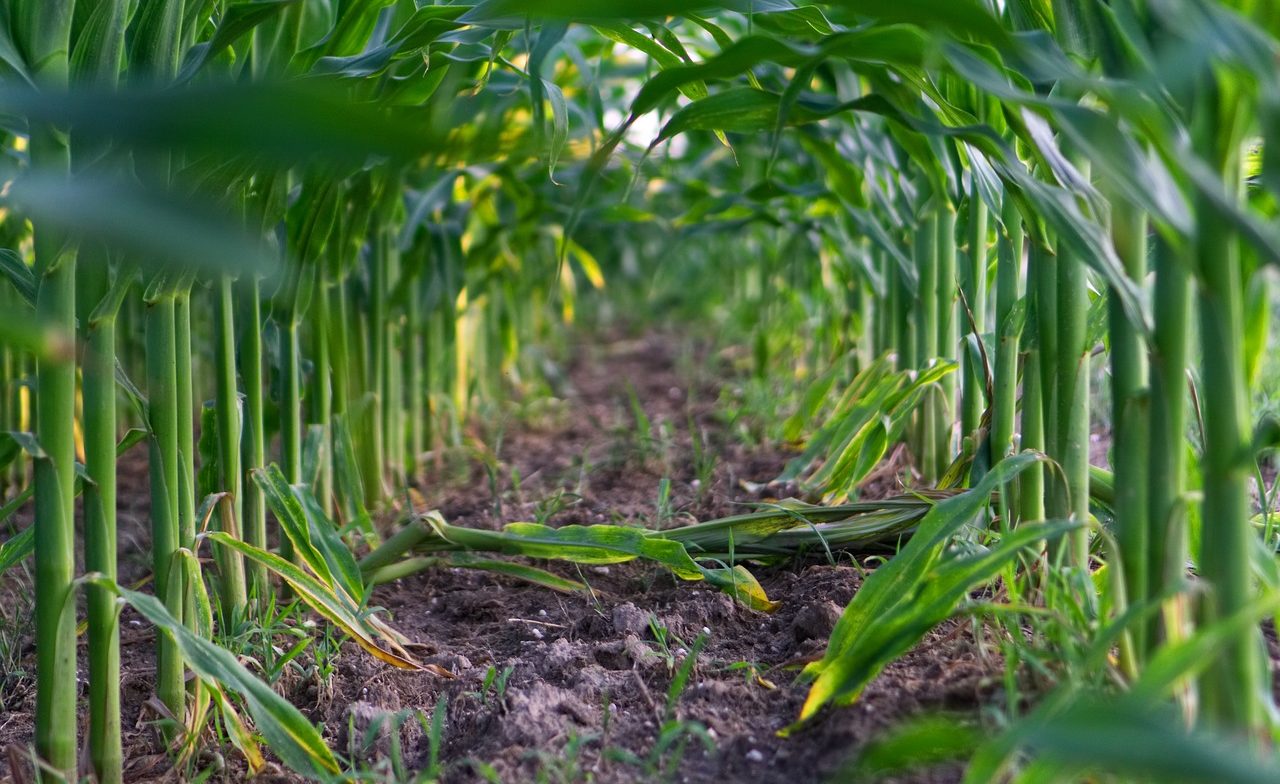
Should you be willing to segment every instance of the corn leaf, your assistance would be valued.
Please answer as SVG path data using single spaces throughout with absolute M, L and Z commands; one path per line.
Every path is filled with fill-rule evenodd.
M 196 635 L 171 616 L 157 599 L 119 586 L 111 580 L 100 576 L 87 578 L 93 585 L 115 592 L 162 632 L 173 639 L 187 665 L 203 679 L 234 691 L 242 696 L 258 730 L 281 760 L 296 772 L 312 780 L 324 782 L 337 781 L 340 770 L 337 761 L 316 728 L 294 707 L 246 669 L 230 652 Z
M 660 563 L 683 580 L 705 580 L 751 608 L 768 612 L 776 609 L 777 603 L 770 600 L 753 576 L 744 567 L 708 567 L 696 562 L 679 542 L 663 539 L 640 529 L 607 525 L 550 527 L 534 523 L 510 523 L 501 531 L 489 531 L 453 526 L 441 521 L 432 521 L 440 536 L 446 541 L 468 549 L 592 564 L 614 564 L 642 558 Z
M 433 665 L 423 665 L 414 660 L 397 641 L 386 636 L 375 619 L 360 611 L 343 592 L 334 590 L 294 564 L 274 554 L 252 546 L 220 532 L 205 534 L 210 540 L 228 547 L 265 566 L 286 581 L 298 596 L 311 608 L 337 626 L 361 647 L 376 658 L 401 669 L 424 670 L 440 674 L 448 673 Z M 392 651 L 379 646 L 376 639 L 380 636 L 389 643 Z
M 1059 535 L 1069 529 L 1063 526 L 1024 527 L 1004 538 L 995 553 L 941 563 L 946 544 L 988 504 L 992 491 L 1043 458 L 1029 453 L 1008 457 L 995 466 L 975 488 L 937 503 L 919 523 L 915 534 L 897 554 L 870 574 L 836 623 L 824 659 L 808 666 L 804 673 L 815 680 L 800 714 L 801 722 L 813 717 L 826 703 L 847 704 L 855 700 L 872 677 L 948 615 L 969 589 L 1003 565 L 1022 546 L 1036 539 L 1025 534 L 1029 529 L 1041 536 Z

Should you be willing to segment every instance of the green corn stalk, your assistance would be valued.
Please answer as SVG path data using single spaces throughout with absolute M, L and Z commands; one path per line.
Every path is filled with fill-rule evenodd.
M 240 468 L 241 432 L 240 404 L 236 384 L 234 298 L 233 280 L 224 274 L 217 279 L 213 292 L 214 336 L 215 413 L 218 430 L 218 455 L 219 485 L 229 494 L 230 514 L 219 518 L 227 522 L 221 529 L 234 538 L 242 538 L 240 529 L 243 518 L 242 476 Z M 225 622 L 245 615 L 247 594 L 244 559 L 239 554 L 219 546 L 213 549 L 220 577 L 218 597 Z
M 322 279 L 319 283 L 312 321 L 314 328 L 310 333 L 313 359 L 311 420 L 321 428 L 321 446 L 317 478 L 316 497 L 326 515 L 333 514 L 333 490 L 334 482 L 332 424 L 333 411 L 332 392 L 332 375 L 329 345 L 330 295 L 329 285 Z
M 1038 241 L 1029 246 L 1027 270 L 1027 292 L 1028 314 L 1026 322 L 1034 331 L 1034 345 L 1026 351 L 1023 372 L 1023 392 L 1020 421 L 1020 446 L 1022 451 L 1035 449 L 1049 454 L 1051 410 L 1046 390 L 1052 390 L 1051 350 L 1056 344 L 1056 324 L 1053 320 L 1056 309 L 1055 281 L 1046 250 Z M 1046 518 L 1046 502 L 1045 471 L 1043 465 L 1032 465 L 1019 479 L 1019 516 L 1022 521 L 1042 520 Z
M 962 278 L 964 295 L 979 341 L 986 324 L 987 302 L 986 279 L 988 255 L 987 239 L 988 229 L 988 210 L 978 191 L 977 182 L 971 182 L 968 200 L 968 244 L 967 261 Z M 962 341 L 959 350 L 960 367 L 964 369 L 960 429 L 962 437 L 968 437 L 977 431 L 983 412 L 986 408 L 986 379 L 980 361 L 966 349 L 967 341 Z M 969 324 L 967 314 L 961 323 Z
M 44 455 L 35 461 L 35 537 L 37 692 L 35 740 L 36 752 L 52 769 L 73 779 L 77 760 L 75 614 L 64 612 L 74 575 L 74 470 L 75 362 L 45 358 L 37 360 L 35 405 L 36 435 Z M 63 90 L 68 84 L 70 39 L 74 4 L 68 0 L 16 0 L 10 4 L 13 41 L 30 67 L 31 79 L 45 90 Z M 36 315 L 39 323 L 73 334 L 76 323 L 76 255 L 58 232 L 37 225 L 33 234 L 37 276 Z M 30 165 L 55 177 L 66 177 L 70 170 L 70 151 L 60 130 L 38 125 L 30 129 Z
M 1123 568 L 1127 603 L 1138 604 L 1146 601 L 1149 588 L 1149 554 L 1148 489 L 1150 400 L 1147 393 L 1147 362 L 1141 336 L 1129 319 L 1118 299 L 1113 297 L 1108 304 L 1109 314 L 1113 442 L 1112 464 L 1114 468 L 1116 495 L 1113 507 Z M 1146 274 L 1146 218 L 1141 212 L 1121 199 L 1112 199 L 1112 237 L 1118 255 L 1124 263 L 1127 276 L 1140 282 Z M 1145 625 L 1136 625 L 1131 633 L 1133 655 L 1142 660 L 1150 647 Z
M 22 430 L 17 425 L 19 414 L 16 404 L 15 386 L 19 352 L 7 344 L 0 344 L 0 428 L 16 431 Z M 7 499 L 10 489 L 17 489 L 16 470 L 20 464 L 21 454 L 19 450 L 9 464 L 0 466 L 0 503 Z M 0 292 L 0 308 L 18 308 L 14 295 L 7 290 Z
M 387 449 L 389 422 L 390 337 L 391 331 L 389 308 L 390 236 L 380 228 L 373 231 L 371 262 L 371 302 L 368 321 L 370 362 L 366 388 L 373 390 L 371 418 L 372 424 L 366 449 L 367 458 L 363 478 L 366 490 L 365 505 L 374 508 L 380 505 L 385 497 L 385 478 L 388 465 L 388 453 Z M 385 222 L 387 209 L 384 203 L 378 214 Z
M 404 378 L 406 386 L 408 431 L 406 474 L 411 478 L 421 475 L 420 456 L 426 452 L 428 390 L 426 386 L 425 349 L 427 343 L 423 310 L 421 280 L 415 279 L 409 287 L 407 310 L 405 366 Z
M 1054 363 L 1055 389 L 1053 403 L 1056 410 L 1054 451 L 1049 454 L 1059 462 L 1065 481 L 1053 483 L 1049 511 L 1051 518 L 1088 521 L 1088 467 L 1090 426 L 1089 409 L 1089 368 L 1090 346 L 1085 345 L 1089 305 L 1087 271 L 1084 261 L 1062 240 L 1057 246 L 1056 281 L 1058 333 Z M 1080 527 L 1062 539 L 1068 564 L 1084 568 L 1088 561 L 1088 530 Z
M 1011 198 L 1006 195 L 1002 205 L 1003 230 L 998 243 L 996 286 L 996 358 L 993 373 L 993 391 L 991 429 L 991 458 L 993 463 L 1013 453 L 1017 405 L 1018 365 L 1020 338 L 1020 325 L 1014 323 L 1015 309 L 1019 300 L 1023 242 L 1022 220 Z M 1028 474 L 1024 473 L 1020 480 L 1025 484 Z
M 162 278 L 153 281 L 146 296 L 146 357 L 150 459 L 152 562 L 156 595 L 176 619 L 183 619 L 184 601 L 181 590 L 172 590 L 180 583 L 170 579 L 170 571 L 180 543 L 179 516 L 179 454 L 176 326 L 174 317 L 175 295 Z M 156 694 L 175 717 L 184 715 L 183 665 L 173 641 L 165 635 L 159 635 L 157 639 Z
M 1187 534 L 1185 523 L 1186 489 L 1187 377 L 1191 316 L 1190 258 L 1179 258 L 1177 250 L 1157 234 L 1154 251 L 1155 280 L 1154 297 L 1154 329 L 1149 357 L 1150 367 L 1150 426 L 1148 524 L 1148 596 L 1158 596 L 1186 582 Z M 1147 638 L 1154 644 L 1162 634 L 1159 619 L 1154 617 L 1148 625 Z M 1163 639 L 1172 639 L 1171 630 L 1163 630 Z
M 184 285 L 159 273 L 153 278 L 144 297 L 146 305 L 146 371 L 148 395 L 153 572 L 156 595 L 176 619 L 183 619 L 185 599 L 181 581 L 170 577 L 175 554 L 186 544 L 184 534 L 193 534 L 194 509 L 186 515 L 184 482 L 194 481 L 194 476 L 183 477 L 183 445 L 190 446 L 191 439 L 178 431 L 192 426 L 189 378 L 177 365 L 184 354 L 189 362 L 189 323 L 178 325 L 178 300 Z M 176 77 L 180 56 L 180 40 L 183 0 L 159 0 L 139 6 L 133 21 L 129 57 L 129 76 L 134 83 L 143 85 L 168 84 Z M 156 694 L 175 717 L 185 716 L 184 668 L 178 648 L 168 636 L 158 634 L 156 657 Z M 188 460 L 193 460 L 194 450 L 185 451 Z M 184 406 L 181 401 L 185 390 L 187 401 Z
M 938 236 L 938 210 L 930 208 L 916 229 L 913 249 L 919 280 L 916 304 L 917 318 L 913 321 L 916 365 L 921 367 L 938 357 L 938 319 L 939 313 L 937 275 L 938 270 L 936 244 Z M 931 483 L 938 477 L 936 470 L 939 459 L 936 452 L 939 442 L 936 435 L 941 426 L 937 420 L 938 408 L 934 403 L 934 393 L 930 393 L 921 409 L 916 436 L 916 452 L 925 481 Z
M 196 422 L 193 407 L 190 298 L 191 284 L 185 281 L 174 297 L 175 381 L 175 393 L 177 424 L 177 458 L 178 462 L 177 509 L 178 547 L 194 550 L 196 533 L 195 462 L 195 449 L 194 434 Z M 191 593 L 184 588 L 184 603 L 183 618 L 194 631 L 196 620 Z
M 81 323 L 85 333 L 82 366 L 83 423 L 86 482 L 84 492 L 85 571 L 97 572 L 114 581 L 117 573 L 116 532 L 116 389 L 115 368 L 116 352 L 115 311 L 119 303 L 108 300 L 106 254 L 99 252 L 96 258 L 84 253 L 89 264 L 82 267 L 80 291 L 87 302 L 103 302 L 93 313 L 83 314 Z M 86 588 L 89 665 L 89 752 L 95 775 L 100 782 L 121 782 L 123 773 L 120 708 L 120 659 L 118 619 L 114 594 L 93 585 Z
M 260 283 L 255 275 L 240 283 L 240 333 L 238 361 L 244 397 L 244 415 L 241 445 L 241 463 L 240 485 L 243 489 L 243 534 L 246 543 L 264 551 L 267 546 L 266 504 L 261 490 L 251 478 L 253 470 L 266 467 L 266 443 L 264 413 L 264 390 L 261 333 L 261 308 Z M 248 583 L 248 596 L 252 603 L 265 602 L 269 589 L 267 569 L 254 561 L 246 564 Z
M 1200 220 L 1197 229 L 1198 318 L 1203 346 L 1201 379 L 1204 422 L 1203 482 L 1204 486 L 1202 550 L 1199 556 L 1200 574 L 1211 587 L 1203 602 L 1204 625 L 1225 619 L 1249 605 L 1253 594 L 1250 552 L 1253 542 L 1247 486 L 1251 472 L 1251 431 L 1244 359 L 1243 288 L 1239 239 L 1230 226 L 1216 216 L 1207 197 L 1200 197 L 1196 206 Z M 1201 685 L 1206 715 L 1211 721 L 1257 736 L 1263 731 L 1263 707 L 1260 700 L 1263 678 L 1256 628 L 1248 628 L 1227 644 L 1206 672 Z M 1215 166 L 1227 193 L 1239 199 L 1242 186 L 1239 155 L 1247 108 L 1237 86 L 1226 81 L 1202 84 L 1192 112 L 1198 122 L 1192 133 L 1198 153 Z
M 82 364 L 83 427 L 86 481 L 83 496 L 85 570 L 115 581 L 117 576 L 117 470 L 116 319 L 134 275 L 121 266 L 114 288 L 109 285 L 106 249 L 95 245 L 87 254 L 89 263 L 81 268 L 81 324 L 84 334 Z M 86 586 L 89 700 L 88 752 L 93 772 L 99 784 L 119 784 L 124 779 L 121 730 L 119 618 L 114 595 L 97 585 Z M 82 0 L 76 4 L 72 63 L 73 79 L 104 88 L 116 87 L 125 43 L 126 5 L 122 0 Z
M 946 200 L 942 198 L 938 207 L 936 253 L 937 319 L 937 350 L 939 357 L 959 357 L 961 369 L 967 364 L 958 339 L 957 320 L 957 258 L 955 237 L 956 211 Z M 954 456 L 953 422 L 957 412 L 956 399 L 957 383 L 955 374 L 947 374 L 931 396 L 938 410 L 935 414 L 935 430 L 934 464 L 930 472 L 932 478 L 940 477 Z

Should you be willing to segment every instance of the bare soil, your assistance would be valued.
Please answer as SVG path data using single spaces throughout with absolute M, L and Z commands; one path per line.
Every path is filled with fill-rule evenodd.
M 381 587 L 375 597 L 397 629 L 420 645 L 423 659 L 452 671 L 455 678 L 393 670 L 346 642 L 329 661 L 331 677 L 318 677 L 310 653 L 299 659 L 311 674 L 282 677 L 278 688 L 315 721 L 340 754 L 353 754 L 368 771 L 387 769 L 396 756 L 410 773 L 430 764 L 430 740 L 415 717 L 403 722 L 397 738 L 370 728 L 386 713 L 420 711 L 428 718 L 442 697 L 448 709 L 440 756 L 444 781 L 799 782 L 826 781 L 868 741 L 904 717 L 937 710 L 977 716 L 979 706 L 999 698 L 1001 663 L 977 644 L 970 622 L 948 622 L 881 675 L 853 707 L 834 709 L 784 740 L 777 732 L 795 720 L 808 688 L 796 678 L 802 664 L 821 656 L 832 625 L 871 565 L 848 558 L 840 562 L 799 562 L 754 570 L 766 590 L 782 607 L 771 615 L 750 611 L 699 583 L 681 583 L 657 567 L 637 563 L 591 568 L 538 564 L 591 585 L 590 595 L 567 595 L 486 573 L 457 569 L 434 570 Z M 671 525 L 733 513 L 760 499 L 760 486 L 779 474 L 790 454 L 782 448 L 743 446 L 718 417 L 717 395 L 733 373 L 713 354 L 676 355 L 677 341 L 648 337 L 583 344 L 557 390 L 560 402 L 487 423 L 472 441 L 486 444 L 489 471 L 475 455 L 439 453 L 428 462 L 420 500 L 455 523 L 484 527 L 549 515 L 551 524 L 600 523 Z M 140 782 L 177 779 L 156 740 L 150 698 L 153 632 L 129 611 L 122 629 L 127 781 Z M 26 749 L 32 738 L 34 651 L 28 630 L 18 634 L 17 666 L 0 673 L 0 748 Z M 135 451 L 122 465 L 122 581 L 147 574 L 146 454 Z M 29 584 L 13 572 L 0 582 L 0 603 L 12 630 Z M 211 741 L 201 764 L 226 767 L 213 780 L 241 780 L 243 765 Z M 673 678 L 699 638 L 704 640 L 686 687 L 669 698 Z M 716 461 L 697 472 L 690 424 L 705 438 Z M 900 781 L 941 782 L 959 780 L 959 768 L 940 766 Z M 652 424 L 648 439 L 635 424 L 628 383 Z M 875 491 L 893 492 L 892 472 L 880 472 Z M 665 476 L 671 483 L 669 504 L 659 504 L 659 482 Z M 296 777 L 273 765 L 268 780 L 293 781 Z M 6 780 L 9 762 L 0 757 L 0 782 Z

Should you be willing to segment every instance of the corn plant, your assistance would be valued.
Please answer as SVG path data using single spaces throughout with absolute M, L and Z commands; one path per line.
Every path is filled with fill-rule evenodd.
M 1273 445 L 1249 406 L 1269 330 L 1267 269 L 1278 259 L 1274 65 L 1280 50 L 1280 8 L 1248 0 L 827 0 L 823 2 L 412 2 L 0 0 L 1 224 L 0 230 L 0 525 L 32 499 L 35 524 L 0 543 L 0 569 L 35 557 L 37 677 L 36 753 L 51 775 L 77 775 L 75 593 L 83 585 L 90 642 L 88 760 L 98 781 L 121 780 L 118 603 L 127 601 L 157 626 L 155 691 L 175 723 L 166 741 L 181 759 L 215 712 L 250 761 L 259 759 L 239 707 L 287 765 L 321 780 L 339 773 L 314 729 L 212 642 L 289 592 L 390 665 L 420 668 L 396 631 L 367 612 L 374 584 L 446 564 L 488 570 L 564 591 L 581 586 L 516 558 L 605 563 L 647 558 L 686 580 L 705 580 L 761 612 L 773 606 L 746 566 L 844 550 L 898 549 L 849 603 L 823 658 L 805 671 L 813 685 L 798 720 L 855 700 L 875 675 L 992 581 L 1074 619 L 1093 652 L 1121 651 L 1108 685 L 1126 716 L 1158 716 L 1176 698 L 1195 727 L 1187 740 L 1213 752 L 1225 732 L 1255 745 L 1275 727 L 1256 621 L 1273 611 L 1277 571 L 1247 495 L 1260 451 Z M 401 505 L 406 489 L 508 396 L 534 395 L 551 384 L 527 349 L 555 342 L 577 320 L 613 309 L 719 321 L 750 346 L 737 406 L 769 424 L 759 436 L 800 445 L 781 478 L 824 506 L 787 502 L 671 530 L 517 522 L 500 531 L 473 529 Z M 141 438 L 149 451 L 152 598 L 116 586 L 117 455 Z M 1065 770 L 1063 740 L 1097 714 L 1095 701 L 1068 694 L 1037 707 L 1031 723 L 979 752 L 970 775 L 1009 773 L 1026 748 Z M 879 502 L 859 499 L 865 481 L 892 454 L 908 454 L 895 478 L 908 493 Z M 1094 426 L 1110 424 L 1109 473 L 1089 464 Z M 83 493 L 85 574 L 76 576 L 74 508 Z M 1035 644 L 1065 649 L 1068 637 L 1045 633 Z M 401 521 L 384 540 L 374 513 Z M 197 556 L 207 543 L 215 568 L 206 576 Z

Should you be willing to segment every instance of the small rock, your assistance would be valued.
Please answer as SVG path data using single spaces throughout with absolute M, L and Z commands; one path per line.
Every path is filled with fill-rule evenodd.
M 539 609 L 537 613 L 539 617 L 547 617 L 547 613 L 545 609 Z
M 652 614 L 638 608 L 635 604 L 628 602 L 615 607 L 612 612 L 612 621 L 615 633 L 621 635 L 632 634 L 643 637 L 649 630 Z
M 547 672 L 561 672 L 576 667 L 584 662 L 585 658 L 579 649 L 563 637 L 555 640 L 547 648 L 543 658 L 543 663 Z
M 433 664 L 443 668 L 452 672 L 456 675 L 472 669 L 474 665 L 466 655 L 443 652 L 426 657 L 423 661 L 426 664 Z
M 577 731 L 581 728 L 593 726 L 600 721 L 598 713 L 599 706 L 584 702 L 571 691 L 542 682 L 537 682 L 524 689 L 514 688 L 507 693 L 510 715 L 521 717 L 519 721 L 502 722 L 499 740 L 507 745 L 533 747 L 546 743 L 547 739 L 559 734 Z
M 800 610 L 792 622 L 791 630 L 796 640 L 801 641 L 809 639 L 827 639 L 840 616 L 840 608 L 828 600 L 810 604 Z
M 756 763 L 760 763 L 764 761 L 764 755 L 759 749 L 751 749 L 746 753 L 746 758 L 749 762 Z

